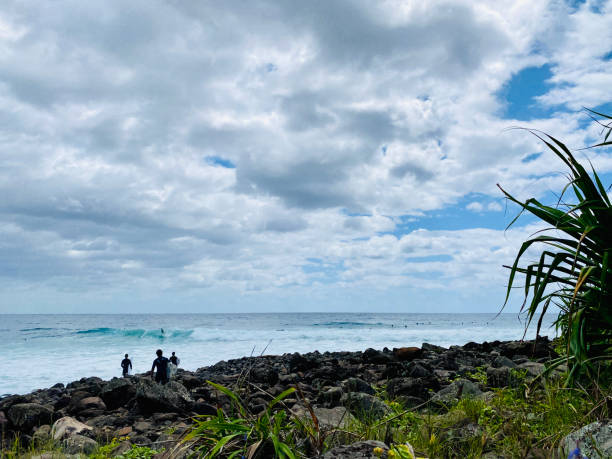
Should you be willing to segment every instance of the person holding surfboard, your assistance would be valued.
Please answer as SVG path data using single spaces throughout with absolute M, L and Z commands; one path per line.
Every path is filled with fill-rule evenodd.
M 156 368 L 157 369 L 155 377 L 155 381 L 162 384 L 166 384 L 168 381 L 168 367 L 169 359 L 163 356 L 163 352 L 160 348 L 156 352 L 157 358 L 153 362 L 151 370 L 151 376 Z
M 128 358 L 128 354 L 125 354 L 125 358 L 123 359 L 121 363 L 122 371 L 122 375 L 123 377 L 127 377 L 129 373 L 129 372 L 132 368 L 132 364 L 130 359 Z

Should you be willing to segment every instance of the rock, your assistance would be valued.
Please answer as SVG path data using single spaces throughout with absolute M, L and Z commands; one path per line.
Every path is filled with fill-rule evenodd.
M 414 362 L 411 362 L 408 367 L 407 371 L 407 375 L 411 377 L 419 378 L 423 378 L 428 377 L 432 375 L 432 371 L 428 370 L 424 365 Z
M 80 400 L 76 405 L 76 411 L 95 410 L 104 411 L 108 408 L 100 397 L 95 396 L 93 397 L 87 397 Z
M 6 416 L 4 411 L 0 411 L 0 434 L 7 428 L 8 422 L 9 422 L 7 417 Z
M 504 366 L 499 368 L 488 367 L 486 372 L 487 378 L 487 385 L 492 388 L 496 388 L 511 387 L 511 368 Z
M 342 382 L 341 387 L 343 392 L 360 392 L 368 394 L 373 395 L 375 394 L 375 390 L 365 381 L 359 378 L 352 377 Z
M 470 396 L 475 397 L 479 396 L 482 392 L 475 383 L 465 379 L 459 379 L 439 391 L 432 397 L 431 401 L 435 403 L 444 404 L 449 404 L 457 400 Z
M 88 437 L 82 435 L 76 434 L 67 438 L 64 442 L 64 449 L 67 453 L 71 454 L 75 454 L 82 453 L 88 455 L 93 453 L 98 447 L 98 443 L 94 440 Z
M 418 397 L 412 396 L 400 396 L 395 400 L 399 403 L 405 408 L 407 409 L 411 409 L 421 405 L 425 403 L 426 402 L 422 399 Z
M 204 402 L 197 402 L 193 405 L 192 409 L 196 414 L 203 415 L 214 415 L 217 413 L 217 409 L 214 406 Z
M 133 430 L 131 426 L 127 426 L 120 429 L 119 429 L 115 432 L 115 436 L 119 438 L 120 437 L 124 437 L 132 433 Z
M 57 420 L 53 425 L 51 431 L 53 439 L 56 440 L 64 439 L 73 435 L 80 434 L 92 431 L 92 427 L 80 422 L 72 417 L 64 417 Z
M 414 347 L 403 347 L 399 348 L 393 348 L 393 354 L 396 359 L 400 361 L 411 361 L 422 356 L 423 352 L 422 348 Z
M 150 422 L 146 421 L 140 421 L 136 423 L 135 423 L 133 427 L 135 431 L 140 432 L 146 432 L 154 429 L 154 425 Z
M 319 423 L 320 428 L 331 430 L 338 428 L 342 429 L 346 428 L 355 421 L 354 416 L 344 407 L 325 408 L 319 407 L 313 407 L 313 411 Z M 299 405 L 291 410 L 294 415 L 308 422 L 312 422 L 312 418 L 310 412 L 303 406 Z
M 263 383 L 271 386 L 275 385 L 278 381 L 278 373 L 273 368 L 265 366 L 255 367 L 250 371 L 249 375 L 252 380 L 257 383 Z
M 136 387 L 129 378 L 114 378 L 103 386 L 100 392 L 100 396 L 108 408 L 108 409 L 112 410 L 125 405 L 136 396 Z
M 592 458 L 599 457 L 612 457 L 612 419 L 606 421 L 597 421 L 585 426 L 580 429 L 569 434 L 562 441 L 560 454 L 565 457 L 578 446 L 582 455 Z
M 320 365 L 315 359 L 307 358 L 302 355 L 298 353 L 293 353 L 288 361 L 290 372 L 307 371 Z
M 339 387 L 333 387 L 325 391 L 321 392 L 319 398 L 320 402 L 328 406 L 329 407 L 333 407 L 338 405 L 343 394 L 343 390 Z
M 362 360 L 367 363 L 384 364 L 391 362 L 392 360 L 391 356 L 379 351 L 371 348 L 367 348 L 362 354 Z
M 8 412 L 8 418 L 13 425 L 19 430 L 23 432 L 29 432 L 33 427 L 51 423 L 52 421 L 53 414 L 52 410 L 45 406 L 35 403 L 17 403 L 19 404 L 12 405 Z
M 356 392 L 353 392 L 343 395 L 341 401 L 357 418 L 366 420 L 379 419 L 390 413 L 391 410 L 383 401 L 376 397 L 368 394 Z
M 448 350 L 447 349 L 443 347 L 435 345 L 428 343 L 423 343 L 421 347 L 422 350 L 428 352 L 439 354 L 444 352 Z
M 493 367 L 497 368 L 504 367 L 515 368 L 517 365 L 514 361 L 509 359 L 508 357 L 502 356 L 498 356 L 493 360 L 492 365 Z
M 171 381 L 164 385 L 160 384 L 148 379 L 143 379 L 137 384 L 136 396 L 137 404 L 141 412 L 145 413 L 164 412 L 184 412 L 189 411 L 193 405 L 193 401 L 187 389 L 179 383 L 175 381 Z
M 545 365 L 542 363 L 533 362 L 529 361 L 524 363 L 519 364 L 516 368 L 519 370 L 527 370 L 527 379 L 532 379 L 538 376 L 543 373 L 545 369 Z
M 424 399 L 430 399 L 429 389 L 434 390 L 438 390 L 440 387 L 439 382 L 434 378 L 394 378 L 387 383 L 387 392 L 392 399 L 401 396 L 412 396 Z
M 36 429 L 32 436 L 32 440 L 35 445 L 41 445 L 46 443 L 50 440 L 51 436 L 51 425 L 45 424 Z
M 322 459 L 376 459 L 380 456 L 374 454 L 374 448 L 381 448 L 385 453 L 389 450 L 388 446 L 384 443 L 372 440 L 367 441 L 362 441 L 347 445 L 343 445 L 335 447 L 318 458 Z

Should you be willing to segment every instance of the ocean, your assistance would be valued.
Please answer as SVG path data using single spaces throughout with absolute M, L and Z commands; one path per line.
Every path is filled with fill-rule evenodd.
M 462 345 L 470 341 L 513 340 L 523 338 L 524 322 L 515 314 L 397 314 L 362 313 L 286 313 L 282 314 L 192 314 L 84 315 L 0 315 L 0 395 L 26 392 L 91 376 L 107 379 L 121 374 L 120 363 L 125 353 L 129 354 L 136 373 L 149 371 L 157 349 L 161 348 L 168 357 L 173 350 L 181 360 L 180 367 L 192 370 L 224 360 L 253 355 L 319 351 L 361 351 L 371 347 L 377 349 L 420 345 L 425 342 L 443 346 Z M 555 336 L 555 330 L 551 327 L 552 317 L 547 317 L 541 335 Z M 535 326 L 531 326 L 526 338 L 535 337 Z

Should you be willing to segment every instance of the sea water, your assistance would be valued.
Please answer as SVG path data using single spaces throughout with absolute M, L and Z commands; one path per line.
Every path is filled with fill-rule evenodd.
M 125 353 L 130 354 L 135 374 L 150 370 L 156 349 L 161 348 L 167 357 L 174 350 L 181 361 L 180 367 L 192 370 L 224 360 L 253 355 L 319 351 L 362 351 L 368 348 L 419 346 L 425 342 L 443 346 L 462 345 L 470 341 L 514 340 L 523 338 L 525 324 L 517 314 L 389 314 L 364 313 L 288 313 L 284 314 L 201 314 L 79 315 L 0 315 L 0 395 L 11 393 L 24 393 L 89 376 L 96 376 L 106 379 L 121 375 L 120 363 Z M 540 335 L 554 336 L 555 332 L 551 326 L 552 318 L 546 318 Z M 526 338 L 535 337 L 535 327 L 529 327 Z

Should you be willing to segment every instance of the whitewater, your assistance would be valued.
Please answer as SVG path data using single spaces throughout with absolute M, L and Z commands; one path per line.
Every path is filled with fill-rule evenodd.
M 392 314 L 366 313 L 286 313 L 282 314 L 194 314 L 84 315 L 0 315 L 0 351 L 2 358 L 0 377 L 0 394 L 22 393 L 91 376 L 107 379 L 121 374 L 120 363 L 125 353 L 129 353 L 136 374 L 150 370 L 156 349 L 161 348 L 168 357 L 173 350 L 181 360 L 181 368 L 192 370 L 224 360 L 252 355 L 336 351 L 361 351 L 371 347 L 377 349 L 420 345 L 425 342 L 443 346 L 462 345 L 470 341 L 516 340 L 523 337 L 525 324 L 517 314 Z M 541 335 L 553 337 L 552 318 L 546 317 Z M 525 337 L 535 338 L 535 328 L 531 327 Z

